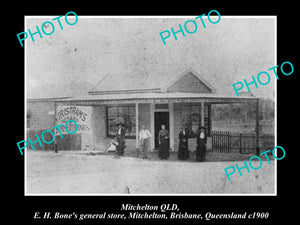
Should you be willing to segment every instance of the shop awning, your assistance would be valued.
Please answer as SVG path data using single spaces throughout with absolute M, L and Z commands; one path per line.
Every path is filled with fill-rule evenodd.
M 86 105 L 114 104 L 119 104 L 142 103 L 154 103 L 158 104 L 171 103 L 190 103 L 205 102 L 215 104 L 241 103 L 248 102 L 256 102 L 259 98 L 254 97 L 250 96 L 242 96 L 236 97 L 220 95 L 209 93 L 197 93 L 175 92 L 150 92 L 148 93 L 123 93 L 113 94 L 95 95 L 91 95 L 55 100 L 55 102 L 59 102 L 67 104 Z

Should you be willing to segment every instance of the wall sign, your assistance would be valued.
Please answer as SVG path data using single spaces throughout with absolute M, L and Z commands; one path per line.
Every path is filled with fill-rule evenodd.
M 93 108 L 89 106 L 76 106 L 62 105 L 58 105 L 56 109 L 56 124 L 59 124 L 64 123 L 69 120 L 73 120 L 76 121 L 78 125 L 78 129 L 77 133 L 84 133 L 91 132 L 92 130 L 92 112 Z M 75 130 L 75 126 L 71 123 L 68 124 L 68 129 L 71 131 Z M 68 133 L 68 132 L 62 126 L 61 130 L 63 135 Z M 59 134 L 56 130 L 55 135 L 59 135 Z

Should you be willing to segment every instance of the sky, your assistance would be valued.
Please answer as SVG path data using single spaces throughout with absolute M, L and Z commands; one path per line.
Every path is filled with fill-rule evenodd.
M 275 32 L 275 17 L 233 17 L 223 16 L 218 24 L 210 24 L 206 17 L 202 17 L 207 28 L 203 28 L 199 19 L 197 21 L 198 28 L 196 32 L 191 34 L 186 33 L 184 38 L 179 32 L 177 41 L 171 35 L 164 46 L 159 33 L 165 30 L 179 30 L 178 24 L 184 25 L 187 20 L 194 20 L 197 15 L 193 16 L 152 18 L 154 17 L 140 18 L 133 17 L 129 18 L 119 17 L 110 18 L 100 17 L 83 17 L 79 15 L 77 23 L 71 26 L 66 23 L 63 16 L 61 20 L 63 31 L 59 26 L 57 22 L 53 21 L 56 30 L 49 36 L 43 34 L 42 40 L 38 34 L 34 35 L 35 43 L 28 37 L 25 44 L 25 65 L 27 98 L 75 97 L 85 95 L 107 74 L 120 74 L 118 82 L 122 82 L 130 74 L 147 74 L 158 79 L 167 74 L 176 77 L 188 68 L 192 68 L 216 89 L 218 94 L 235 96 L 232 84 L 245 79 L 251 83 L 251 76 L 256 77 L 259 72 L 266 71 L 276 65 L 275 43 L 276 39 Z M 253 94 L 258 97 L 274 99 L 276 77 L 270 72 L 271 82 L 267 85 L 257 88 L 253 85 L 249 86 Z M 25 18 L 26 24 L 25 31 L 29 29 L 35 32 L 37 26 L 41 27 L 45 21 L 50 21 L 58 15 L 43 17 L 31 16 Z M 48 25 L 43 28 L 50 33 L 52 28 Z M 193 29 L 192 24 L 188 29 Z M 267 80 L 262 77 L 262 82 Z M 246 87 L 241 91 L 247 91 Z

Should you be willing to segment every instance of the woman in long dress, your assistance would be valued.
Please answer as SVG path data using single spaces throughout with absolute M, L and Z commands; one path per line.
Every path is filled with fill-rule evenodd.
M 163 123 L 161 126 L 162 129 L 159 132 L 158 136 L 159 144 L 159 157 L 162 159 L 168 159 L 169 157 L 169 134 L 168 130 L 165 129 L 165 125 Z
M 179 133 L 179 140 L 178 155 L 178 159 L 181 160 L 186 160 L 190 158 L 189 153 L 188 147 L 188 143 L 189 133 L 186 126 L 184 125 Z
M 207 135 L 206 137 L 205 127 L 201 126 L 200 128 L 200 132 L 198 133 L 197 140 L 197 144 L 196 157 L 196 161 L 204 162 L 206 153 Z

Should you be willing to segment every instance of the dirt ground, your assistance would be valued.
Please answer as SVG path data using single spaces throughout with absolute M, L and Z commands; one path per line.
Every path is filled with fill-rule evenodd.
M 245 169 L 242 170 L 243 177 L 239 175 L 238 171 L 230 177 L 231 181 L 228 180 L 223 169 L 237 163 L 240 167 L 244 166 L 242 161 L 230 162 L 206 162 L 202 163 L 196 162 L 172 161 L 152 159 L 146 160 L 130 157 L 126 157 L 116 158 L 112 155 L 89 155 L 76 152 L 66 151 L 61 151 L 57 153 L 45 151 L 36 151 L 28 150 L 26 153 L 27 167 L 25 176 L 26 180 L 26 194 L 99 194 L 205 194 L 274 194 L 275 190 L 275 161 L 271 161 L 271 165 L 264 161 L 261 168 L 257 170 L 250 169 L 250 173 Z M 258 166 L 258 162 L 254 160 L 252 162 L 253 166 Z

